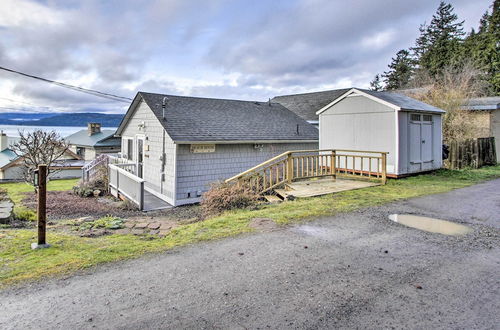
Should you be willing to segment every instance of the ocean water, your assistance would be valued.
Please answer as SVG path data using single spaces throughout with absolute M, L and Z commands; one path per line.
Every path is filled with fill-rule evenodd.
M 19 137 L 19 130 L 26 132 L 31 132 L 35 130 L 40 129 L 46 131 L 53 131 L 57 132 L 60 136 L 65 137 L 70 135 L 76 132 L 88 128 L 85 126 L 80 127 L 68 126 L 33 126 L 11 125 L 0 125 L 0 131 L 2 131 L 10 138 L 15 139 Z M 116 127 L 104 127 L 101 129 L 116 129 Z
M 64 138 L 76 132 L 88 128 L 85 126 L 80 127 L 70 126 L 33 126 L 11 125 L 0 125 L 0 130 L 8 136 L 9 140 L 9 145 L 15 143 L 19 140 L 19 131 L 30 132 L 39 129 L 46 131 L 54 131 Z M 116 130 L 116 127 L 104 127 L 101 129 L 111 129 Z

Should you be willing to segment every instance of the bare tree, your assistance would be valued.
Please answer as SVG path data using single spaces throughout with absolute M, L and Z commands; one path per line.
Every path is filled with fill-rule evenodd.
M 481 73 L 470 63 L 465 63 L 459 68 L 450 66 L 445 68 L 441 74 L 437 77 L 431 75 L 423 70 L 419 70 L 414 80 L 416 88 L 408 90 L 406 94 L 429 104 L 433 105 L 446 111 L 443 120 L 443 138 L 446 143 L 454 141 L 477 137 L 480 125 L 477 118 L 476 114 L 461 109 L 467 102 L 470 98 L 483 96 L 487 88 L 482 78 L 481 80 Z
M 47 177 L 50 178 L 50 176 L 59 171 L 54 165 L 57 160 L 61 159 L 68 149 L 68 145 L 60 135 L 54 131 L 49 132 L 41 130 L 34 130 L 36 131 L 26 133 L 22 131 L 19 131 L 20 140 L 11 146 L 12 151 L 18 156 L 23 166 L 23 173 L 25 181 L 34 186 L 34 170 L 36 170 L 40 164 L 44 164 L 48 165 L 47 170 Z

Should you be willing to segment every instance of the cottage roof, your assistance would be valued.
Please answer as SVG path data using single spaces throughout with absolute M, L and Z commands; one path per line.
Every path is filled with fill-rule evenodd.
M 413 111 L 435 112 L 440 113 L 445 113 L 445 111 L 441 109 L 420 101 L 408 96 L 401 93 L 394 92 L 388 91 L 374 91 L 370 90 L 358 89 L 358 90 L 392 104 L 400 108 L 400 110 Z
M 330 103 L 351 89 L 347 88 L 348 89 L 340 89 L 299 94 L 276 96 L 271 100 L 284 106 L 306 120 L 313 121 L 317 121 L 318 119 L 317 111 Z
M 115 130 L 100 130 L 102 131 L 89 136 L 87 128 L 77 132 L 66 137 L 65 140 L 69 143 L 74 145 L 94 147 L 120 146 L 121 143 L 119 138 L 114 138 Z
M 156 116 L 172 139 L 177 143 L 200 142 L 214 142 L 301 141 L 318 141 L 318 130 L 294 113 L 277 103 L 191 97 L 158 94 L 139 92 L 134 100 L 120 126 L 117 131 L 117 136 L 120 134 L 126 123 L 131 116 L 136 104 L 140 99 L 144 100 Z M 166 120 L 163 120 L 162 102 L 166 96 Z
M 2 168 L 18 158 L 18 156 L 10 149 L 6 149 L 0 152 L 0 168 Z

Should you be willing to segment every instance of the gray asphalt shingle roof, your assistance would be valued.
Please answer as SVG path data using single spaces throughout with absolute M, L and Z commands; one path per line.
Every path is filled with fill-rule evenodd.
M 494 97 L 489 97 L 473 98 L 467 101 L 462 107 L 462 109 L 467 110 L 493 110 L 500 109 L 500 96 L 492 96 Z
M 301 94 L 278 96 L 273 98 L 272 100 L 281 104 L 297 114 L 307 120 L 318 120 L 319 116 L 315 113 L 351 89 L 350 87 L 346 89 L 341 89 Z M 440 109 L 402 94 L 394 92 L 380 92 L 362 89 L 357 89 L 385 101 L 400 107 L 404 110 L 418 111 L 435 112 L 444 113 L 444 111 Z
M 119 138 L 114 138 L 115 130 L 103 130 L 99 133 L 89 136 L 87 128 L 77 132 L 66 137 L 65 139 L 68 143 L 76 145 L 85 146 L 96 147 L 103 146 L 101 147 L 110 146 L 120 146 L 121 143 Z
M 163 125 L 170 137 L 176 142 L 231 141 L 293 141 L 318 140 L 318 130 L 291 111 L 277 103 L 259 102 L 191 97 L 177 96 L 140 92 L 138 93 L 152 110 Z M 164 97 L 168 98 L 166 105 L 166 120 L 162 120 L 162 101 Z
M 318 120 L 318 116 L 316 112 L 336 99 L 349 90 L 350 88 L 345 89 L 341 89 L 318 92 L 290 95 L 277 96 L 272 99 L 273 102 L 279 103 L 295 113 L 305 120 L 312 120 L 310 121 Z

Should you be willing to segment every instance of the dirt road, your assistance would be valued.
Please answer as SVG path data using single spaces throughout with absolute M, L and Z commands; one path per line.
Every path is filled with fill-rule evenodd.
M 64 279 L 53 280 L 0 292 L 0 329 L 139 328 L 283 328 L 443 328 L 494 329 L 500 324 L 500 241 L 500 179 L 482 184 L 444 194 L 424 197 L 309 222 L 271 232 L 247 235 L 219 241 L 199 244 L 131 261 L 103 266 L 91 271 Z M 386 218 L 393 213 L 410 213 L 447 219 L 470 226 L 475 231 L 465 236 L 447 236 L 419 231 L 390 221 Z

